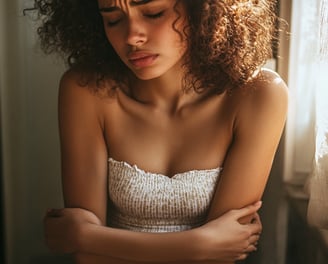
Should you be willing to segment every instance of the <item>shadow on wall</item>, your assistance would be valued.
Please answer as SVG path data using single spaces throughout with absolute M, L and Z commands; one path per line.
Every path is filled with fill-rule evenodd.
M 0 229 L 6 234 L 0 236 L 1 249 L 5 254 L 5 260 L 0 259 L 0 263 L 13 264 L 19 264 L 38 263 L 32 260 L 50 254 L 44 244 L 42 220 L 48 207 L 62 207 L 62 201 L 60 175 L 59 141 L 57 119 L 57 96 L 59 79 L 65 69 L 62 64 L 57 58 L 45 56 L 40 50 L 35 34 L 36 26 L 29 16 L 24 17 L 22 11 L 31 1 L 22 1 L 18 0 L 4 1 L 0 0 L 0 64 L 1 132 L 2 142 L 1 149 L 2 157 L 1 184 L 0 188 L 2 204 Z
M 4 210 L 3 203 L 3 187 L 2 162 L 2 156 L 0 151 L 0 237 L 3 238 L 4 238 L 4 231 L 3 214 Z M 5 263 L 4 248 L 4 239 L 0 239 L 0 263 Z M 1 148 L 1 130 L 0 132 L 0 150 Z M 1 123 L 0 125 L 1 128 Z M 1 122 L 1 119 L 0 121 Z

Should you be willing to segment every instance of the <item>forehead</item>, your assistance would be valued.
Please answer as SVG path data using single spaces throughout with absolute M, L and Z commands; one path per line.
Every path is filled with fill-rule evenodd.
M 144 5 L 153 2 L 158 2 L 162 0 L 98 0 L 98 3 L 100 7 L 117 6 L 135 6 Z M 165 0 L 167 1 L 169 0 Z

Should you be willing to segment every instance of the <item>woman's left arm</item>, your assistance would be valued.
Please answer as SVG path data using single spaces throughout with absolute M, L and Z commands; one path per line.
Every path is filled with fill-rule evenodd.
M 286 85 L 280 77 L 274 72 L 267 70 L 263 70 L 260 78 L 254 81 L 249 91 L 239 91 L 238 98 L 239 107 L 235 117 L 233 141 L 225 158 L 223 169 L 211 206 L 208 216 L 208 220 L 215 219 L 231 209 L 237 209 L 253 203 L 261 199 L 271 168 L 274 157 L 283 129 L 286 117 L 288 96 Z M 251 221 L 251 216 L 241 222 L 245 223 Z

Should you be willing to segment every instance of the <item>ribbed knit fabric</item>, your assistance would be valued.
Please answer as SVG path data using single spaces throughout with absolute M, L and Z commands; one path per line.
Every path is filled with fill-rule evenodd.
M 205 170 L 194 170 L 177 174 L 172 177 L 168 177 L 161 174 L 146 172 L 140 169 L 135 165 L 132 166 L 125 162 L 120 161 L 116 161 L 111 158 L 109 160 L 109 195 L 112 205 L 112 209 L 109 214 L 109 225 L 113 227 L 143 232 L 174 232 L 186 230 L 199 226 L 204 223 L 209 206 L 220 174 L 221 168 Z

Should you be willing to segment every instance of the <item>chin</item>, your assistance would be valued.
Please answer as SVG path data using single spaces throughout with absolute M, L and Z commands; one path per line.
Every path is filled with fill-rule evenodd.
M 147 81 L 148 80 L 152 80 L 160 77 L 165 73 L 156 71 L 149 69 L 143 69 L 138 71 L 133 71 L 133 72 L 136 77 L 137 78 L 141 80 Z

